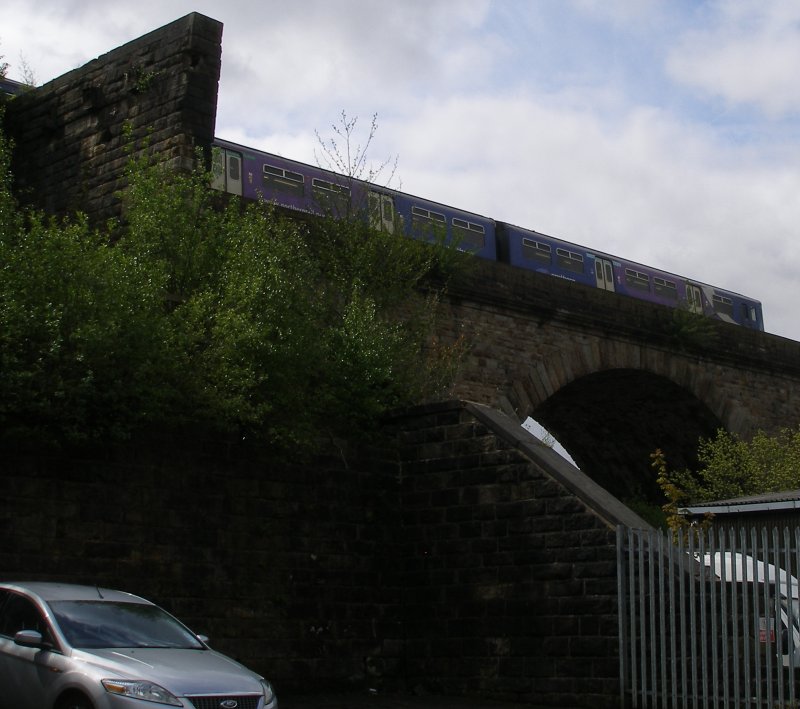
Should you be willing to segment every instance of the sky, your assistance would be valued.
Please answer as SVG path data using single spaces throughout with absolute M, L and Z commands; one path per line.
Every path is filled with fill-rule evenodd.
M 332 137 L 342 115 L 357 119 L 352 146 L 366 146 L 372 119 L 377 114 L 377 129 L 367 151 L 373 169 L 389 161 L 377 181 L 420 196 L 545 233 L 760 299 L 768 332 L 800 342 L 800 321 L 795 312 L 800 280 L 800 1 L 788 0 L 302 0 L 217 1 L 5 0 L 0 35 L 0 54 L 10 66 L 8 77 L 41 84 L 195 10 L 224 23 L 216 136 L 317 165 L 323 158 L 320 141 Z

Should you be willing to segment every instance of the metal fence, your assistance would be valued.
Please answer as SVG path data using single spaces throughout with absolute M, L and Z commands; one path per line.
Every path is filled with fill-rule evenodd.
M 800 566 L 800 523 L 794 527 L 750 529 L 716 529 L 693 532 L 678 540 L 660 531 L 617 528 L 621 707 L 708 709 L 719 707 L 800 707 L 800 639 L 797 577 Z

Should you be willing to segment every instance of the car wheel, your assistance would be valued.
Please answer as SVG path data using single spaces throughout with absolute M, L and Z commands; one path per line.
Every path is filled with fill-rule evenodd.
M 81 694 L 72 694 L 61 699 L 58 703 L 55 709 L 94 709 L 94 706 L 88 698 Z

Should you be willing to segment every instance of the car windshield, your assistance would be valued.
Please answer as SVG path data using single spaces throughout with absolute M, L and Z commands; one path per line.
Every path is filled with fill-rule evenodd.
M 72 647 L 86 649 L 113 648 L 174 648 L 203 649 L 203 645 L 188 629 L 159 607 L 145 604 L 102 601 L 55 601 L 49 603 L 60 628 Z

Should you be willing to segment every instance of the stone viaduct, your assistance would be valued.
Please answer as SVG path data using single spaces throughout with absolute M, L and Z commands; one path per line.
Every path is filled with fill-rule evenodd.
M 774 431 L 800 423 L 800 342 L 710 321 L 699 332 L 688 329 L 681 313 L 549 277 L 491 263 L 479 263 L 463 281 L 452 286 L 440 328 L 443 337 L 464 336 L 473 345 L 454 395 L 498 408 L 519 421 L 531 415 L 557 438 L 584 472 L 622 499 L 655 494 L 648 456 L 657 449 L 664 451 L 672 468 L 693 465 L 699 437 L 709 437 L 719 428 L 747 437 L 759 430 Z
M 126 446 L 56 455 L 34 451 L 0 451 L 0 578 L 35 577 L 117 585 L 160 601 L 226 650 L 273 678 L 281 692 L 305 688 L 423 686 L 430 691 L 479 694 L 549 707 L 619 707 L 615 527 L 646 525 L 619 500 L 655 494 L 648 455 L 660 447 L 674 468 L 692 462 L 698 439 L 720 427 L 745 435 L 800 423 L 800 343 L 715 322 L 696 331 L 673 311 L 489 262 L 479 262 L 449 288 L 439 320 L 439 337 L 471 344 L 450 400 L 398 414 L 387 422 L 383 446 L 368 450 L 354 443 L 344 466 L 340 452 L 310 466 L 281 464 L 237 442 L 204 440 L 200 434 L 152 432 Z M 97 220 L 120 215 L 129 134 L 177 166 L 188 165 L 213 138 L 221 55 L 221 24 L 193 13 L 8 102 L 4 127 L 16 143 L 13 167 L 19 199 L 59 215 L 78 208 Z M 579 472 L 524 432 L 518 424 L 530 415 L 549 429 L 577 460 Z

